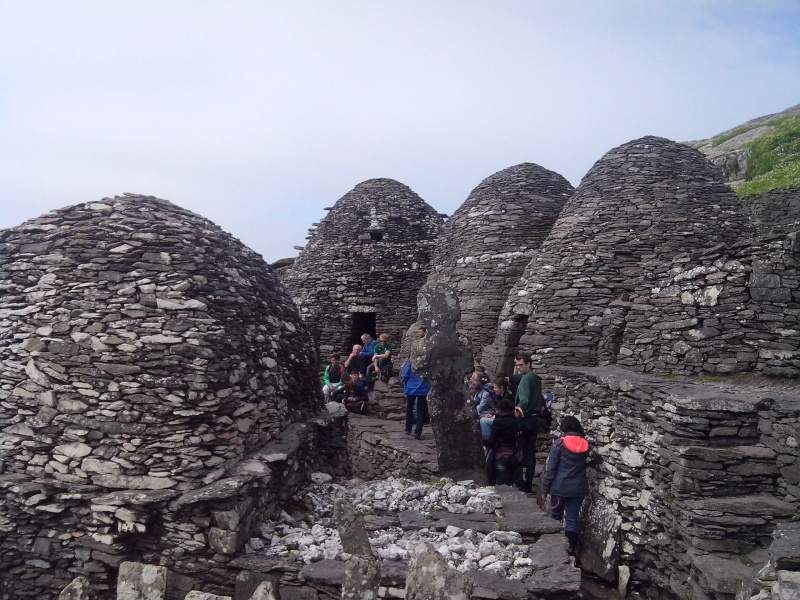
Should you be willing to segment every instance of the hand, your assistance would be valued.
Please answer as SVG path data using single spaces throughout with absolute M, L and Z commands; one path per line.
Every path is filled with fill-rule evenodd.
M 546 505 L 547 495 L 543 493 L 539 493 L 538 496 L 538 504 L 544 511 Z
M 515 410 L 515 417 L 516 415 L 519 419 L 520 418 L 524 417 L 524 414 L 521 408 L 519 407 L 515 407 L 514 412 Z

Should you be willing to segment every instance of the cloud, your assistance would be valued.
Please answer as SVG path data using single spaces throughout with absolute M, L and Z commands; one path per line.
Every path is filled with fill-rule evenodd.
M 54 208 L 128 191 L 161 196 L 211 219 L 270 260 L 295 254 L 312 222 L 354 185 L 373 176 L 402 180 L 441 212 L 452 213 L 482 179 L 509 165 L 530 161 L 560 172 L 575 184 L 608 149 L 648 133 L 683 140 L 707 137 L 749 119 L 797 104 L 800 85 L 800 13 L 793 2 L 679 1 L 670 4 L 621 0 L 601 3 L 491 2 L 239 2 L 226 4 L 175 0 L 160 2 L 51 2 L 3 3 L 0 16 L 0 227 L 10 227 Z

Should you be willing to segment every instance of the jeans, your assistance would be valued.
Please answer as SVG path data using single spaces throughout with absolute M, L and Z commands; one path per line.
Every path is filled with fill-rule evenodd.
M 514 484 L 515 477 L 518 466 L 516 459 L 512 456 L 508 456 L 495 460 L 495 485 L 507 485 L 509 486 Z
M 406 395 L 406 416 L 405 429 L 407 433 L 411 433 L 415 418 L 414 411 L 416 406 L 416 426 L 414 429 L 414 437 L 420 439 L 423 426 L 428 419 L 428 411 L 427 396 L 416 396 Z
M 371 385 L 374 380 L 378 378 L 378 375 L 376 375 L 376 361 L 378 371 L 388 364 L 391 359 L 389 358 L 379 358 L 374 362 L 369 365 L 366 370 L 366 383 Z
M 550 500 L 550 513 L 552 518 L 560 522 L 563 518 L 565 522 L 565 531 L 578 533 L 579 529 L 579 518 L 583 497 L 567 497 L 551 495 Z
M 480 428 L 481 436 L 484 441 L 488 440 L 491 434 L 491 427 L 494 419 L 489 418 L 485 417 L 481 417 L 479 423 Z

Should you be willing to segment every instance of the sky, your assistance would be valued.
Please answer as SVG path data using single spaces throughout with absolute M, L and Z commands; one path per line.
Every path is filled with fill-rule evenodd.
M 314 1 L 94 0 L 0 0 L 0 229 L 12 227 L 54 209 L 128 192 L 159 196 L 209 219 L 270 261 L 297 255 L 311 225 L 360 181 L 384 176 L 405 183 L 438 211 L 451 215 L 485 177 L 513 165 L 529 161 L 564 175 L 575 187 L 593 164 L 614 147 L 648 134 L 683 141 L 707 138 L 749 120 L 800 104 L 800 3 L 795 0 L 492 0 Z

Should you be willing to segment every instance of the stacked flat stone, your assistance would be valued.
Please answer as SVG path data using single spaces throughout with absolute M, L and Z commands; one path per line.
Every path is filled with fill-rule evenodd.
M 800 398 L 795 389 L 761 385 L 755 376 L 749 386 L 716 383 L 678 382 L 608 366 L 596 367 L 556 367 L 553 372 L 565 382 L 566 397 L 562 411 L 580 418 L 591 444 L 590 473 L 593 488 L 583 510 L 581 563 L 585 569 L 611 581 L 617 579 L 622 594 L 660 589 L 672 597 L 730 599 L 754 567 L 743 564 L 742 557 L 767 547 L 777 524 L 791 520 L 800 508 Z
M 103 581 L 104 559 L 113 564 L 136 544 L 137 535 L 147 532 L 153 548 L 183 543 L 180 524 L 162 525 L 146 505 L 164 510 L 168 499 L 220 480 L 246 457 L 270 442 L 291 423 L 314 415 L 320 410 L 311 373 L 317 362 L 309 335 L 288 295 L 261 257 L 204 218 L 154 197 L 130 195 L 64 208 L 0 233 L 0 482 L 5 498 L 0 504 L 0 566 L 6 582 L 16 582 L 18 595 L 62 587 L 77 574 Z M 186 549 L 207 548 L 205 536 L 190 540 Z
M 408 187 L 392 179 L 372 179 L 361 183 L 336 202 L 328 214 L 313 232 L 308 243 L 292 266 L 286 270 L 284 281 L 319 347 L 320 355 L 324 360 L 329 352 L 349 353 L 350 347 L 365 331 L 354 331 L 354 315 L 361 313 L 375 313 L 376 333 L 389 332 L 397 344 L 407 324 L 413 321 L 417 293 L 428 277 L 432 252 L 443 221 L 443 217 Z
M 638 295 L 647 295 L 661 272 L 688 261 L 715 246 L 729 244 L 751 237 L 752 230 L 738 199 L 700 153 L 684 145 L 655 137 L 644 137 L 611 150 L 593 166 L 562 210 L 551 232 L 511 292 L 501 314 L 499 332 L 493 344 L 484 351 L 484 365 L 493 370 L 508 370 L 517 347 L 535 352 L 543 363 L 590 365 L 601 362 L 613 362 L 624 332 L 626 307 L 612 304 L 616 301 L 634 301 Z M 610 325 L 603 321 L 607 309 L 612 310 Z
M 536 250 L 547 236 L 562 208 L 575 190 L 563 176 L 532 163 L 523 163 L 503 170 L 483 180 L 446 223 L 436 245 L 429 280 L 449 284 L 455 289 L 462 311 L 458 330 L 470 338 L 473 347 L 477 352 L 494 339 L 497 329 L 497 319 L 512 287 L 518 280 Z
M 759 234 L 765 235 L 796 232 L 800 230 L 800 189 L 774 190 L 758 195 L 743 198 L 742 202 L 754 226 Z

